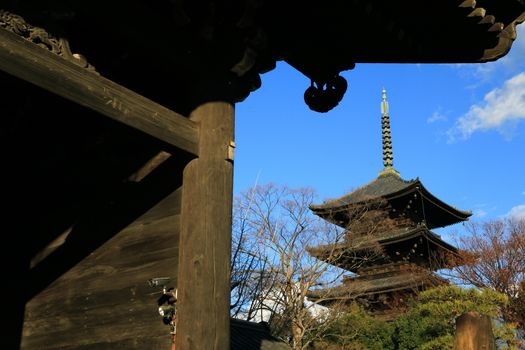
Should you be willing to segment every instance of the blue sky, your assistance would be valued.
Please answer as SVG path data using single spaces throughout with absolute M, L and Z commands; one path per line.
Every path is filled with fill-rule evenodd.
M 329 113 L 311 112 L 303 100 L 303 93 L 310 83 L 308 79 L 284 62 L 279 63 L 276 69 L 262 76 L 262 87 L 236 106 L 236 144 L 234 192 L 237 193 L 254 185 L 272 182 L 293 187 L 313 187 L 319 193 L 319 201 L 342 195 L 374 179 L 382 168 L 380 106 L 382 87 L 386 88 L 389 102 L 394 155 L 394 166 L 404 179 L 420 178 L 427 189 L 446 202 L 461 209 L 474 211 L 473 220 L 486 220 L 510 215 L 525 216 L 525 24 L 518 27 L 518 37 L 508 55 L 496 62 L 483 64 L 422 65 L 410 64 L 357 64 L 355 69 L 341 73 L 350 84 L 343 101 Z

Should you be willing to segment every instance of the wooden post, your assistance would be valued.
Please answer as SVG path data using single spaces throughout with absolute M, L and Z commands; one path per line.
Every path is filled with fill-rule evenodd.
M 232 208 L 233 176 L 233 159 L 231 152 L 234 136 L 234 109 L 232 105 L 224 102 L 212 102 L 201 105 L 191 113 L 190 118 L 200 125 L 199 150 L 199 158 L 192 160 L 185 168 L 183 178 L 181 225 L 179 253 L 178 288 L 178 311 L 176 348 L 187 350 L 224 350 L 230 348 L 229 337 L 230 271 Z
M 494 350 L 496 349 L 494 337 L 492 330 L 491 320 L 489 316 L 480 314 L 476 312 L 467 312 L 460 316 L 456 320 L 456 332 L 454 346 L 454 350 Z

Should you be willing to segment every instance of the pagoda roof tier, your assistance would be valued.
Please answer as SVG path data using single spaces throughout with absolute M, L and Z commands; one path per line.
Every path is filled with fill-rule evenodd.
M 421 290 L 437 286 L 447 282 L 443 279 L 428 271 L 421 270 L 404 273 L 396 272 L 380 276 L 376 276 L 372 280 L 371 278 L 355 277 L 338 286 L 331 288 L 319 289 L 313 290 L 308 293 L 308 298 L 318 302 L 323 305 L 327 305 L 335 303 L 339 301 L 347 301 L 376 294 L 388 293 L 405 290 Z
M 457 223 L 468 219 L 472 212 L 458 209 L 440 200 L 424 187 L 419 178 L 407 181 L 403 179 L 393 169 L 390 171 L 384 171 L 375 179 L 366 185 L 336 199 L 328 200 L 321 204 L 311 205 L 310 208 L 315 214 L 329 221 L 346 228 L 352 220 L 352 213 L 357 211 L 384 205 L 384 202 L 391 204 L 394 201 L 405 198 L 409 202 L 413 201 L 413 197 L 417 199 L 414 203 L 414 208 L 421 204 L 422 208 L 419 214 L 428 228 L 442 227 Z
M 333 245 L 324 245 L 307 248 L 308 252 L 313 256 L 321 260 L 325 260 L 336 266 L 352 272 L 357 272 L 366 267 L 388 262 L 394 260 L 412 260 L 419 261 L 430 269 L 435 270 L 447 267 L 453 264 L 449 256 L 458 254 L 458 249 L 445 241 L 438 235 L 429 230 L 425 225 L 372 235 L 360 236 L 351 236 L 344 242 Z

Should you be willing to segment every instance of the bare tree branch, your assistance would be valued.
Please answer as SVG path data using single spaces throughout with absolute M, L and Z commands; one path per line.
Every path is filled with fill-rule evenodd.
M 348 231 L 334 225 L 314 215 L 308 208 L 316 196 L 312 189 L 291 189 L 270 184 L 265 186 L 257 186 L 235 198 L 234 240 L 237 244 L 233 256 L 236 260 L 232 261 L 232 276 L 242 279 L 242 288 L 231 294 L 237 297 L 233 305 L 232 315 L 250 320 L 260 320 L 261 314 L 269 322 L 274 334 L 290 344 L 294 350 L 305 349 L 323 333 L 331 319 L 337 315 L 337 306 L 342 303 L 321 293 L 322 288 L 334 287 L 340 281 L 345 270 L 335 267 L 343 257 L 356 268 L 367 255 L 349 257 L 349 248 L 353 243 L 347 239 Z M 374 219 L 361 224 L 361 239 L 355 242 L 370 250 L 370 256 L 379 254 L 373 241 L 366 240 L 365 231 L 372 233 L 377 229 L 378 224 Z M 366 208 L 351 213 L 357 218 L 364 216 Z M 312 247 L 322 247 L 323 255 L 312 254 Z M 317 295 L 315 299 L 307 298 L 315 287 Z M 319 305 L 328 301 L 331 305 L 331 311 Z
M 517 321 L 523 325 L 525 321 L 525 315 L 514 307 L 515 303 L 523 304 L 524 293 L 523 286 L 525 279 L 525 220 L 502 219 L 480 223 L 472 222 L 466 224 L 467 235 L 459 238 L 459 246 L 461 250 L 459 258 L 461 263 L 453 269 L 450 277 L 457 283 L 471 285 L 482 288 L 489 288 L 507 295 L 511 301 L 510 307 L 505 313 L 505 318 L 509 321 Z

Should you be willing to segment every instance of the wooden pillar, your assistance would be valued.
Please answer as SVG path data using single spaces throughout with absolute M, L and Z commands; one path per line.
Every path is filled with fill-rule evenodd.
M 460 316 L 456 320 L 456 332 L 454 346 L 454 350 L 496 350 L 494 335 L 493 334 L 491 320 L 489 316 L 480 314 L 476 312 L 467 312 Z
M 212 102 L 201 105 L 191 113 L 190 118 L 198 124 L 200 129 L 199 142 L 199 158 L 192 160 L 184 169 L 183 180 L 180 243 L 179 250 L 177 332 L 176 349 L 187 350 L 226 350 L 230 348 L 229 338 L 230 270 L 233 179 L 233 160 L 231 148 L 234 138 L 234 107 L 230 104 L 222 102 Z

